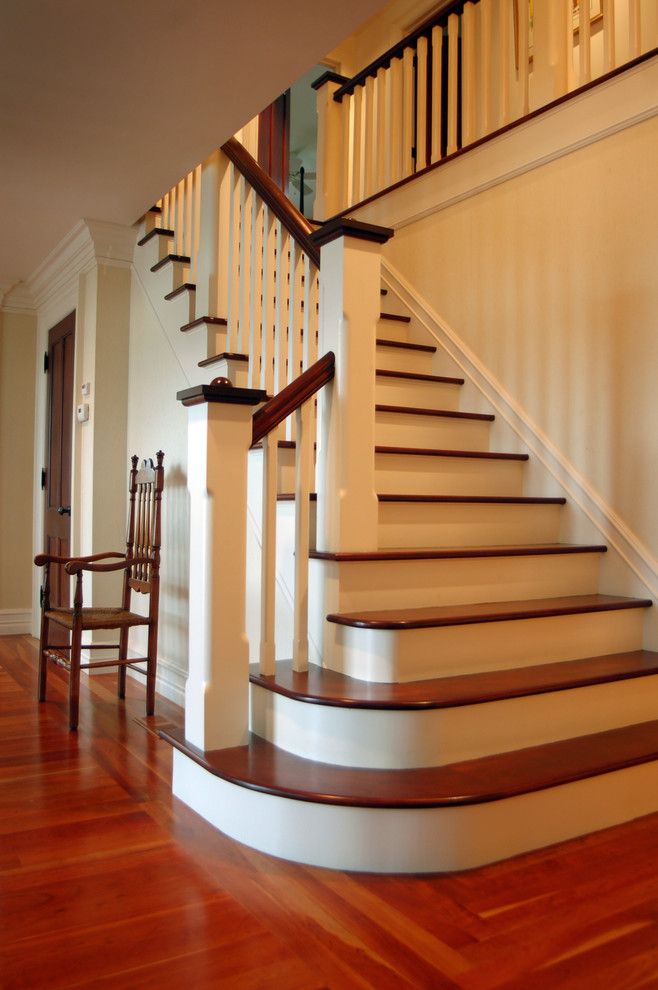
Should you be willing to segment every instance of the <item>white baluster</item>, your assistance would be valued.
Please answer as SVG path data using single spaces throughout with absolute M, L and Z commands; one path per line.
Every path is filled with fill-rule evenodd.
M 200 233 L 201 211 L 201 182 L 202 166 L 198 165 L 193 173 L 193 187 L 194 191 L 193 208 L 193 215 L 192 254 L 191 281 L 196 282 L 198 267 Z M 222 309 L 222 315 L 225 315 L 226 309 Z M 219 279 L 219 272 L 216 277 Z M 223 221 L 226 222 L 226 216 Z
M 240 211 L 241 181 L 235 167 L 231 162 L 229 169 L 228 193 L 230 200 L 229 208 L 228 255 L 227 287 L 228 291 L 227 304 L 227 349 L 229 353 L 240 351 L 238 343 L 239 299 L 240 278 L 239 274 L 241 231 Z
M 614 0 L 602 0 L 603 28 L 603 46 L 604 72 L 608 72 L 615 67 L 615 4 Z
M 447 152 L 448 156 L 457 150 L 458 89 L 458 55 L 459 33 L 459 17 L 455 14 L 450 14 L 448 20 L 448 72 L 447 87 L 448 91 Z
M 391 148 L 390 125 L 390 71 L 382 66 L 378 71 L 376 83 L 377 93 L 377 114 L 374 151 L 375 165 L 374 187 L 376 192 L 390 185 L 390 168 Z
M 180 254 L 185 254 L 185 179 L 179 181 L 177 188 L 177 203 L 176 226 L 175 253 Z
M 248 331 L 249 322 L 248 315 L 248 251 L 250 246 L 249 239 L 251 223 L 250 200 L 250 193 L 244 178 L 241 174 L 238 181 L 239 203 L 239 239 L 238 272 L 238 290 L 236 298 L 237 333 L 236 345 L 239 353 L 247 353 Z M 252 368 L 250 363 L 249 381 L 252 382 Z
M 359 202 L 364 198 L 364 132 L 364 89 L 359 84 L 354 91 L 353 106 L 354 123 L 353 128 L 353 186 L 352 203 Z
M 591 75 L 591 34 L 590 5 L 589 0 L 580 0 L 578 11 L 578 18 L 579 34 L 578 38 L 579 58 L 579 76 L 580 84 L 582 85 L 590 81 Z
M 365 105 L 364 178 L 364 197 L 370 196 L 375 190 L 375 181 L 376 159 L 378 152 L 375 146 L 377 104 L 376 79 L 370 75 L 366 80 L 365 87 Z
M 193 281 L 192 276 L 192 268 L 195 261 L 193 247 L 193 240 L 194 234 L 193 230 L 194 214 L 194 172 L 192 171 L 186 177 L 184 181 L 185 194 L 184 196 L 185 230 L 184 249 L 182 253 L 190 258 L 190 281 Z
M 494 46 L 493 21 L 493 13 L 491 0 L 480 0 L 480 87 L 479 94 L 480 110 L 479 125 L 477 129 L 477 136 L 480 137 L 488 134 L 493 130 L 492 121 L 492 54 Z
M 528 62 L 528 52 L 522 48 L 520 36 L 520 26 L 517 15 L 519 0 L 505 0 L 495 8 L 495 28 L 494 35 L 498 39 L 497 52 L 497 70 L 493 88 L 494 109 L 493 114 L 494 127 L 502 127 L 511 120 L 510 99 L 511 78 L 520 79 L 521 63 L 522 56 Z M 513 28 L 514 33 L 513 44 L 511 42 Z
M 301 336 L 300 330 L 302 325 L 300 301 L 303 297 L 303 270 L 304 264 L 302 252 L 295 240 L 291 238 L 290 243 L 290 271 L 288 317 L 288 355 L 289 377 L 291 381 L 301 374 L 302 355 Z
M 302 343 L 302 368 L 304 371 L 308 369 L 310 365 L 311 341 L 310 343 L 311 329 L 311 300 L 312 296 L 311 275 L 311 267 L 310 260 L 307 255 L 304 255 L 303 268 L 304 277 L 303 284 L 303 320 Z
M 442 59 L 443 29 L 437 26 L 432 29 L 431 39 L 432 51 L 432 103 L 431 126 L 431 163 L 437 162 L 441 157 L 442 100 Z
M 249 381 L 251 387 L 266 388 L 263 379 L 265 356 L 263 352 L 263 337 L 261 329 L 262 303 L 262 279 L 264 266 L 263 255 L 265 241 L 263 232 L 264 214 L 269 212 L 256 192 L 250 189 L 250 211 L 251 219 L 249 249 L 249 286 L 248 315 L 249 337 Z
M 262 307 L 261 320 L 262 350 L 261 385 L 270 395 L 274 395 L 279 389 L 274 376 L 274 371 L 277 341 L 274 332 L 274 308 L 276 265 L 276 219 L 274 214 L 266 207 L 264 213 L 262 254 L 263 260 L 262 283 Z
M 402 125 L 403 113 L 403 64 L 401 58 L 393 58 L 389 70 L 391 94 L 391 151 L 390 182 L 395 184 L 403 175 L 403 129 Z
M 529 10 L 527 4 L 519 0 L 518 14 L 519 20 L 518 24 L 519 38 L 519 77 L 521 92 L 521 101 L 520 116 L 526 116 L 529 112 Z
M 640 0 L 629 0 L 629 59 L 633 59 L 641 54 L 641 7 Z
M 462 146 L 466 146 L 475 140 L 476 132 L 476 68 L 477 12 L 474 3 L 468 2 L 464 4 L 462 20 Z
M 310 518 L 310 496 L 313 462 L 313 445 L 315 434 L 313 428 L 313 399 L 295 411 L 296 450 L 295 457 L 295 540 L 293 670 L 304 671 L 308 669 L 308 581 Z
M 339 210 L 351 205 L 355 202 L 353 195 L 353 157 L 354 153 L 353 138 L 353 94 L 344 95 L 341 105 L 343 109 L 342 120 L 342 146 L 344 150 L 344 155 L 342 189 L 342 197 Z
M 403 83 L 402 134 L 402 178 L 413 173 L 414 166 L 413 151 L 413 123 L 414 101 L 414 71 L 413 66 L 414 50 L 407 47 L 404 51 L 402 61 Z
M 416 166 L 417 170 L 424 168 L 427 162 L 427 76 L 428 42 L 426 37 L 420 37 L 417 41 L 416 53 L 417 63 L 417 88 L 416 111 Z
M 276 527 L 278 430 L 274 430 L 263 438 L 262 443 L 263 456 L 261 570 L 261 623 L 259 669 L 261 674 L 272 675 L 275 671 L 275 614 L 276 570 Z

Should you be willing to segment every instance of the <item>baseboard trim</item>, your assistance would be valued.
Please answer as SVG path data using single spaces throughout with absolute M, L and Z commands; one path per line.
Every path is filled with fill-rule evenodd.
M 32 609 L 2 609 L 0 612 L 0 636 L 31 634 L 32 628 Z
M 414 316 L 441 345 L 495 410 L 497 416 L 506 422 L 532 454 L 554 478 L 564 493 L 587 517 L 608 544 L 614 549 L 642 583 L 653 598 L 658 598 L 658 562 L 647 547 L 568 459 L 558 449 L 502 384 L 464 343 L 452 327 L 440 317 L 391 263 L 382 258 L 382 277 L 385 284 L 398 295 Z

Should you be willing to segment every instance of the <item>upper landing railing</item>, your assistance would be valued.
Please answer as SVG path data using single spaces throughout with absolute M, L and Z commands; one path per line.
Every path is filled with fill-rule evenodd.
M 451 0 L 413 32 L 349 79 L 328 72 L 315 83 L 318 95 L 318 177 L 315 214 L 324 220 L 435 164 L 654 48 L 658 40 L 650 23 L 642 24 L 642 0 L 532 0 Z

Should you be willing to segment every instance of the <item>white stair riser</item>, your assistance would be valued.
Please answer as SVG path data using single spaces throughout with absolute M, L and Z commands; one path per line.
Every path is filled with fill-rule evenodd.
M 560 505 L 487 503 L 379 502 L 379 548 L 397 548 L 489 546 L 511 544 L 538 544 L 558 542 L 560 525 Z
M 503 800 L 452 808 L 392 809 L 346 807 L 293 800 L 244 788 L 216 777 L 179 752 L 174 750 L 173 793 L 225 834 L 254 848 L 285 859 L 334 869 L 395 873 L 443 872 L 470 869 L 627 821 L 658 810 L 658 761 Z
M 380 404 L 410 406 L 419 408 L 455 410 L 459 409 L 460 392 L 461 386 L 456 384 L 376 376 L 376 403 Z M 391 368 L 386 370 L 396 370 L 391 362 Z
M 137 245 L 135 253 L 135 263 L 148 272 L 156 264 L 169 254 L 173 252 L 173 238 L 160 235 L 156 235 L 143 245 Z M 139 240 L 144 235 L 140 235 L 137 240 Z
M 167 320 L 168 324 L 177 327 L 180 333 L 180 327 L 187 324 L 195 319 L 195 292 L 184 291 L 173 298 L 165 301 L 167 308 Z M 207 345 L 205 341 L 199 347 L 201 355 L 200 360 L 207 356 Z M 180 334 L 183 336 L 199 338 L 198 336 L 187 334 Z
M 382 345 L 378 345 L 376 349 L 376 368 L 388 368 L 400 371 L 429 374 L 435 373 L 434 368 L 434 363 L 435 354 L 431 352 L 412 350 Z M 395 339 L 390 337 L 382 335 L 382 339 Z
M 420 711 L 399 711 L 317 705 L 285 697 L 257 685 L 251 685 L 251 730 L 278 747 L 304 758 L 337 765 L 386 769 L 440 766 L 622 727 L 653 719 L 658 705 L 658 675 L 472 705 Z
M 424 607 L 551 597 L 594 594 L 598 589 L 600 555 L 595 553 L 580 554 L 507 557 L 458 558 L 454 559 L 345 562 L 310 560 L 311 610 L 316 611 L 322 622 L 328 613 L 382 609 Z
M 390 340 L 394 340 L 404 342 L 409 342 L 409 324 L 405 322 L 401 321 L 385 319 L 379 319 L 377 326 L 377 337 Z
M 161 297 L 163 298 L 186 281 L 188 267 L 177 262 L 171 262 L 154 272 L 150 272 L 149 287 L 149 291 L 152 296 Z
M 350 676 L 371 681 L 402 682 L 454 675 L 513 668 L 642 649 L 644 609 L 639 608 L 613 611 L 416 629 L 378 630 L 336 625 L 335 642 L 323 659 L 326 665 Z
M 383 411 L 377 411 L 375 419 L 375 441 L 377 445 L 402 446 L 475 451 L 488 451 L 489 445 L 490 421 L 421 415 Z
M 378 493 L 405 494 L 520 496 L 523 492 L 525 462 L 521 461 L 402 454 L 391 454 L 375 453 L 376 489 Z

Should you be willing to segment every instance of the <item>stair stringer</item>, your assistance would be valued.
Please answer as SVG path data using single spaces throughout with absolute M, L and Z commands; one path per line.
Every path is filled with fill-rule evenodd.
M 568 499 L 563 511 L 561 534 L 562 541 L 605 542 L 609 549 L 601 566 L 600 591 L 658 598 L 658 563 L 647 548 L 589 482 L 552 442 L 491 371 L 463 341 L 456 330 L 431 307 L 395 267 L 383 257 L 382 262 L 382 281 L 391 293 L 395 293 L 412 315 L 449 359 L 451 366 L 465 378 L 463 406 L 470 409 L 492 411 L 497 415 L 492 434 L 492 445 L 501 449 L 524 450 L 532 455 L 526 469 L 526 490 L 558 490 Z M 658 613 L 645 616 L 645 646 L 650 649 L 658 648 Z

